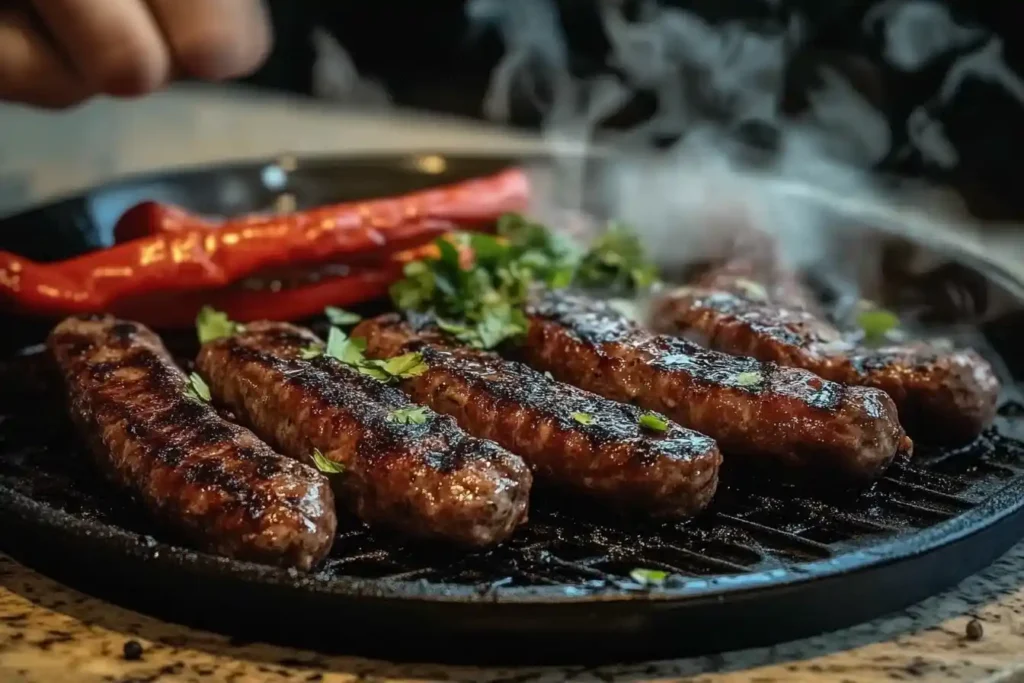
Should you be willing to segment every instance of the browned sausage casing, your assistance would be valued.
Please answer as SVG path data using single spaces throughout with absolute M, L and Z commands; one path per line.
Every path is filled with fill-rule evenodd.
M 884 392 L 864 387 L 848 387 L 822 379 L 807 371 L 711 351 L 684 339 L 648 333 L 603 302 L 571 294 L 546 291 L 529 308 L 530 328 L 522 350 L 531 366 L 551 372 L 555 377 L 610 398 L 666 413 L 681 424 L 716 439 L 726 458 L 736 455 L 766 458 L 795 467 L 813 469 L 854 481 L 868 481 L 882 474 L 899 450 L 910 450 L 910 443 L 899 424 L 893 402 Z
M 182 534 L 204 550 L 235 558 L 310 569 L 329 552 L 337 525 L 330 482 L 315 470 L 276 453 L 247 430 L 223 420 L 208 404 L 186 395 L 188 381 L 155 334 L 142 325 L 109 317 L 74 317 L 59 324 L 49 336 L 48 345 L 64 378 L 72 418 L 102 469 L 117 484 L 131 492 L 161 522 Z
M 486 546 L 505 540 L 526 517 L 531 475 L 523 460 L 490 441 L 474 438 L 459 429 L 452 418 L 428 411 L 424 424 L 401 424 L 392 417 L 395 410 L 417 407 L 403 393 L 326 356 L 303 360 L 303 351 L 320 342 L 313 333 L 287 323 L 248 323 L 242 333 L 204 345 L 197 360 L 217 399 L 232 408 L 262 436 L 290 456 L 309 462 L 315 449 L 346 469 L 337 478 L 339 500 L 367 524 L 387 527 L 411 536 L 443 540 L 466 546 Z
M 616 508 L 643 511 L 653 517 L 678 518 L 694 515 L 709 503 L 715 491 L 721 456 L 713 439 L 670 423 L 664 433 L 649 432 L 638 425 L 643 411 L 554 380 L 518 362 L 508 361 L 493 353 L 450 345 L 437 331 L 416 330 L 395 314 L 362 322 L 352 333 L 368 340 L 367 355 L 384 358 L 412 351 L 420 352 L 430 369 L 422 375 L 404 380 L 400 385 L 414 400 L 454 417 L 461 427 L 475 436 L 494 440 L 525 459 L 540 481 L 596 499 Z
M 788 293 L 762 287 L 757 283 L 724 271 L 705 281 L 714 287 L 681 288 L 659 299 L 650 315 L 656 331 L 682 335 L 719 351 L 806 369 L 835 382 L 876 388 L 886 392 L 896 403 L 902 425 L 916 441 L 955 445 L 972 441 L 994 419 L 1000 385 L 991 365 L 973 350 L 948 348 L 937 343 L 924 342 L 869 348 L 847 342 L 835 327 L 803 302 L 811 299 L 791 284 Z

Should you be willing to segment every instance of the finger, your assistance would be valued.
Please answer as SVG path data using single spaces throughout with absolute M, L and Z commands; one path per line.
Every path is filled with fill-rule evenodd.
M 0 100 L 15 101 L 46 108 L 62 108 L 77 104 L 93 93 L 44 34 L 34 19 L 24 10 L 6 9 L 0 11 Z
M 268 55 L 272 40 L 270 24 L 265 8 L 260 0 L 148 0 L 171 48 L 178 71 L 184 75 L 207 80 L 222 80 L 247 75 L 259 67 Z
M 171 60 L 169 51 L 159 27 L 143 0 L 34 0 L 37 10 L 51 32 L 83 78 L 97 91 L 113 95 L 130 96 L 145 94 L 163 86 L 169 78 Z

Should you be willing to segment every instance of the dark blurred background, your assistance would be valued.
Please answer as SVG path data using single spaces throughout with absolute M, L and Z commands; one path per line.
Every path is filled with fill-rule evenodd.
M 628 129 L 654 117 L 666 88 L 664 73 L 651 83 L 637 76 L 636 59 L 664 65 L 690 84 L 683 88 L 690 112 L 720 118 L 755 146 L 772 148 L 775 127 L 802 115 L 822 81 L 822 66 L 842 75 L 883 120 L 889 131 L 881 152 L 865 158 L 865 163 L 903 176 L 921 177 L 957 187 L 969 200 L 974 211 L 987 218 L 1017 217 L 1023 212 L 1016 162 L 1024 148 L 1022 59 L 1024 26 L 1024 5 L 1014 0 L 655 0 L 461 0 L 346 2 L 270 0 L 278 40 L 267 65 L 245 82 L 259 87 L 351 101 L 360 106 L 400 106 L 494 120 L 522 127 L 539 127 L 551 115 L 560 69 L 577 79 L 612 78 L 627 84 L 633 95 L 598 119 L 604 129 Z M 709 77 L 691 64 L 700 60 L 708 29 L 729 35 L 706 50 L 719 73 L 733 61 L 761 59 L 741 46 L 783 35 L 784 62 L 780 80 L 768 84 L 775 101 L 769 106 L 742 104 L 692 85 Z M 337 53 L 359 77 L 359 83 L 332 87 L 322 62 Z M 620 39 L 641 24 L 656 39 L 635 49 L 654 51 L 644 57 L 623 47 Z M 510 74 L 505 107 L 484 104 L 503 67 Z M 683 130 L 657 130 L 651 144 L 670 145 Z M 621 18 L 614 21 L 619 40 L 613 37 L 608 16 Z

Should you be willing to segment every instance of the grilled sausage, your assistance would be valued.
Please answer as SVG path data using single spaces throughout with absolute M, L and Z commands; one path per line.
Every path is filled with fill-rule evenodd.
M 304 360 L 302 351 L 320 342 L 311 332 L 283 323 L 251 323 L 238 335 L 205 344 L 196 362 L 208 379 L 214 396 L 242 416 L 264 438 L 292 457 L 309 462 L 315 450 L 345 468 L 338 478 L 338 499 L 369 525 L 386 527 L 414 537 L 445 540 L 464 546 L 488 546 L 506 539 L 526 517 L 531 475 L 523 461 L 492 442 L 471 437 L 459 429 L 452 418 L 427 411 L 424 424 L 402 424 L 393 418 L 394 411 L 416 407 L 401 391 L 369 377 L 327 356 Z
M 727 459 L 735 455 L 768 459 L 794 467 L 817 470 L 854 481 L 868 481 L 882 474 L 899 450 L 909 450 L 910 444 L 899 424 L 893 402 L 884 392 L 869 388 L 845 386 L 826 381 L 809 372 L 710 351 L 688 340 L 650 334 L 606 304 L 573 294 L 547 292 L 540 295 L 528 309 L 530 328 L 521 352 L 534 368 L 549 371 L 557 378 L 610 398 L 665 413 L 681 424 L 715 438 Z
M 661 298 L 655 305 L 651 317 L 655 330 L 687 337 L 713 349 L 808 370 L 835 382 L 876 388 L 886 392 L 896 403 L 902 425 L 915 440 L 956 446 L 973 440 L 994 418 L 1000 385 L 991 365 L 973 350 L 949 348 L 936 341 L 868 348 L 847 341 L 836 327 L 806 304 L 811 299 L 794 283 L 784 289 L 760 287 L 757 283 L 725 271 L 704 280 L 713 287 L 681 288 Z
M 654 517 L 681 518 L 695 514 L 709 503 L 716 487 L 721 456 L 713 439 L 670 423 L 662 434 L 640 428 L 641 410 L 556 381 L 542 373 L 489 352 L 452 345 L 433 329 L 414 326 L 396 315 L 387 315 L 361 323 L 352 334 L 367 339 L 367 355 L 382 358 L 419 351 L 430 369 L 422 375 L 404 380 L 400 385 L 412 399 L 454 417 L 461 427 L 475 436 L 493 440 L 524 458 L 540 481 L 602 501 L 616 508 L 642 511 Z
M 48 337 L 48 346 L 63 376 L 72 420 L 85 438 L 99 466 L 116 484 L 132 493 L 158 520 L 206 551 L 235 558 L 309 570 L 330 551 L 336 527 L 334 501 L 329 482 L 318 471 L 276 453 L 247 430 L 223 420 L 206 402 L 185 395 L 189 380 L 175 364 L 157 336 L 144 326 L 110 317 L 74 317 L 61 322 Z

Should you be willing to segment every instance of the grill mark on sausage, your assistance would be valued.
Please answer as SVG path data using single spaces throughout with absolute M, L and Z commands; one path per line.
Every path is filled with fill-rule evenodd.
M 330 357 L 302 358 L 304 349 L 322 343 L 314 334 L 286 323 L 248 323 L 243 333 L 204 345 L 196 364 L 208 375 L 212 392 L 266 438 L 292 457 L 309 461 L 314 448 L 346 469 L 337 479 L 341 501 L 369 524 L 386 526 L 414 536 L 473 546 L 491 545 L 505 539 L 524 520 L 531 477 L 523 461 L 490 441 L 470 437 L 449 417 L 428 411 L 424 424 L 401 424 L 390 417 L 394 411 L 416 407 L 402 391 L 365 375 Z
M 772 460 L 803 469 L 819 470 L 853 481 L 871 480 L 883 472 L 898 451 L 911 448 L 896 418 L 895 406 L 884 392 L 861 387 L 844 387 L 806 371 L 708 350 L 687 339 L 649 333 L 605 303 L 562 291 L 541 293 L 529 307 L 530 328 L 521 353 L 537 369 L 550 371 L 555 377 L 610 398 L 666 413 L 682 425 L 714 437 L 727 457 L 735 455 Z
M 708 274 L 702 282 L 713 283 L 716 288 L 683 287 L 659 299 L 652 315 L 657 330 L 703 340 L 707 345 L 721 351 L 806 369 L 835 382 L 875 388 L 884 391 L 895 401 L 901 422 L 913 438 L 928 442 L 955 445 L 971 441 L 994 419 L 1000 386 L 991 365 L 973 350 L 942 348 L 928 341 L 869 349 L 851 342 L 812 307 L 811 298 L 792 275 L 786 287 L 762 288 L 762 297 L 738 287 L 727 263 L 722 272 Z
M 458 346 L 421 318 L 411 323 L 393 314 L 362 322 L 352 333 L 368 340 L 367 355 L 382 358 L 409 352 L 420 352 L 428 367 L 425 374 L 402 381 L 399 385 L 415 400 L 454 417 L 462 428 L 477 436 L 493 439 L 525 459 L 542 482 L 603 501 L 617 508 L 644 512 L 657 517 L 684 517 L 696 513 L 710 501 L 716 487 L 720 455 L 712 439 L 672 423 L 660 435 L 640 428 L 639 421 L 644 411 L 556 381 L 522 363 L 506 360 L 496 354 Z M 573 416 L 585 413 L 584 423 Z
M 330 550 L 336 523 L 329 484 L 318 472 L 273 452 L 248 431 L 224 421 L 213 408 L 184 394 L 189 382 L 152 331 L 136 323 L 103 316 L 86 316 L 64 320 L 51 334 L 47 343 L 64 376 L 72 419 L 88 443 L 94 457 L 109 478 L 141 501 L 161 522 L 184 534 L 202 549 L 233 557 L 309 569 Z

